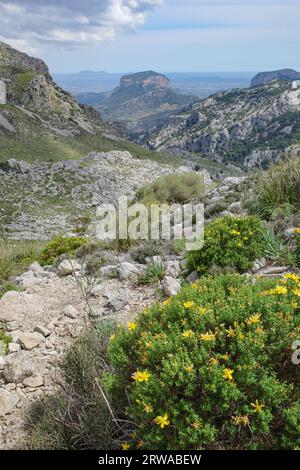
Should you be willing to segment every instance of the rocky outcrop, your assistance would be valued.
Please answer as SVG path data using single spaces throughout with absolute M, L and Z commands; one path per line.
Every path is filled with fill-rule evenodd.
M 48 77 L 50 77 L 48 66 L 40 59 L 34 58 L 28 55 L 13 48 L 4 42 L 0 41 L 0 68 L 4 66 L 8 67 L 12 67 L 24 71 L 28 71 L 35 72 L 38 74 L 42 74 Z
M 167 123 L 154 133 L 148 143 L 151 148 L 177 154 L 184 152 L 188 154 L 198 153 L 213 160 L 226 163 L 230 162 L 248 168 L 259 166 L 267 166 L 270 162 L 280 159 L 287 149 L 300 139 L 299 125 L 300 107 L 300 89 L 292 89 L 291 85 L 284 82 L 276 81 L 262 87 L 219 93 L 192 105 L 180 113 L 170 117 Z
M 251 87 L 255 87 L 264 85 L 274 80 L 288 81 L 299 80 L 300 80 L 300 72 L 298 72 L 292 69 L 281 69 L 281 70 L 266 72 L 262 72 L 258 74 L 252 79 L 251 83 Z

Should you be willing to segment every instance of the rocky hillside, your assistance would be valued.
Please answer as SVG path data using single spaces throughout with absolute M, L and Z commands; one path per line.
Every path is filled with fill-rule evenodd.
M 271 160 L 278 160 L 286 153 L 299 153 L 300 131 L 300 88 L 292 89 L 291 83 L 276 81 L 261 87 L 239 90 L 216 94 L 202 101 L 197 102 L 177 114 L 173 114 L 165 125 L 148 137 L 148 145 L 152 148 L 179 154 L 184 153 L 188 154 L 197 153 L 219 162 L 232 162 L 248 169 L 261 165 L 268 165 Z
M 5 160 L 9 158 L 20 158 L 28 161 L 37 160 L 59 160 L 69 158 L 79 158 L 93 150 L 103 151 L 124 148 L 117 143 L 119 138 L 117 131 L 104 123 L 100 115 L 95 109 L 85 105 L 80 105 L 73 96 L 62 89 L 52 80 L 47 66 L 42 60 L 33 58 L 12 48 L 0 41 L 0 160 Z
M 115 88 L 109 96 L 102 93 L 84 93 L 77 96 L 79 102 L 92 105 L 101 112 L 104 118 L 110 121 L 122 121 L 125 125 L 127 135 L 132 137 L 144 133 L 153 128 L 160 123 L 165 122 L 170 113 L 176 111 L 181 107 L 190 103 L 197 99 L 193 96 L 182 94 L 171 88 L 170 80 L 165 76 L 152 71 L 148 71 L 127 75 L 121 78 L 119 87 Z
M 173 166 L 160 164 L 147 160 L 134 159 L 129 152 L 112 151 L 107 153 L 92 153 L 78 160 L 70 160 L 53 163 L 29 163 L 12 159 L 0 164 L 0 192 L 1 196 L 0 213 L 0 237 L 7 237 L 17 239 L 48 239 L 54 235 L 74 230 L 82 216 L 88 220 L 95 216 L 97 205 L 116 201 L 121 195 L 133 196 L 137 188 L 162 176 L 169 173 L 190 171 L 185 167 L 180 167 L 175 170 Z
M 300 80 L 300 72 L 298 72 L 292 69 L 282 69 L 280 70 L 268 72 L 262 72 L 258 74 L 252 79 L 251 83 L 251 87 L 261 86 L 266 84 L 274 80 L 288 81 L 299 80 Z

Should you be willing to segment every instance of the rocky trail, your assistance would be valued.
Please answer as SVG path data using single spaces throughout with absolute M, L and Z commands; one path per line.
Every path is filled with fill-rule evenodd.
M 12 338 L 7 356 L 0 356 L 0 449 L 19 449 L 23 447 L 23 415 L 29 403 L 44 395 L 53 394 L 57 380 L 57 361 L 62 354 L 89 325 L 89 310 L 80 284 L 84 279 L 79 272 L 66 276 L 61 276 L 54 272 L 47 272 L 35 262 L 30 268 L 18 281 L 25 291 L 11 291 L 6 293 L 0 301 L 0 321 Z M 107 279 L 95 285 L 89 303 L 96 317 L 108 319 L 112 318 L 118 322 L 129 322 L 142 307 L 153 302 L 155 295 L 153 288 L 137 287 L 132 280 Z M 126 278 L 131 276 L 123 273 Z

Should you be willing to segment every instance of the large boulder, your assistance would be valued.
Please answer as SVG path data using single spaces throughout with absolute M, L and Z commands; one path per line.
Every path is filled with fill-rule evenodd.
M 45 339 L 43 335 L 42 334 L 38 332 L 33 332 L 35 333 L 24 333 L 20 336 L 19 341 L 20 345 L 21 343 L 22 348 L 29 351 L 40 345 Z
M 35 364 L 30 353 L 26 351 L 21 351 L 16 353 L 8 355 L 5 359 L 3 374 L 4 378 L 7 383 L 22 383 L 25 378 L 30 376 L 34 374 L 35 370 Z
M 123 262 L 118 266 L 117 271 L 118 276 L 120 280 L 133 280 L 137 278 L 144 270 L 145 269 L 143 265 L 140 265 L 127 262 Z
M 81 271 L 81 265 L 75 260 L 63 260 L 58 266 L 57 270 L 60 276 L 66 276 L 74 274 Z

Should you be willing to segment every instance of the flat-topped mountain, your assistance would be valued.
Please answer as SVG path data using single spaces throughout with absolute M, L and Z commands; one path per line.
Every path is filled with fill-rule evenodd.
M 142 86 L 146 88 L 151 86 L 158 87 L 169 87 L 171 84 L 170 80 L 164 75 L 157 73 L 153 71 L 145 71 L 127 75 L 122 77 L 120 81 L 120 89 L 122 90 L 129 87 L 134 86 Z
M 111 121 L 121 121 L 125 123 L 126 131 L 129 136 L 146 132 L 165 120 L 169 115 L 183 106 L 195 101 L 197 98 L 193 96 L 180 93 L 171 87 L 171 82 L 166 76 L 152 71 L 146 71 L 123 76 L 120 80 L 120 85 L 113 90 L 110 94 L 100 93 L 82 93 L 77 96 L 79 102 L 93 106 L 100 111 L 104 119 Z
M 152 149 L 158 149 L 181 155 L 199 154 L 212 160 L 222 162 L 231 162 L 247 168 L 251 168 L 260 165 L 268 165 L 270 161 L 280 159 L 291 146 L 299 150 L 300 136 L 300 87 L 294 89 L 291 83 L 284 81 L 273 81 L 264 86 L 238 90 L 216 94 L 206 99 L 195 103 L 180 113 L 174 113 L 167 122 L 149 137 L 148 144 Z
M 274 80 L 288 81 L 299 80 L 300 80 L 300 72 L 298 72 L 292 69 L 281 69 L 281 70 L 266 72 L 262 72 L 258 74 L 252 79 L 251 83 L 251 87 L 255 87 L 264 85 Z

